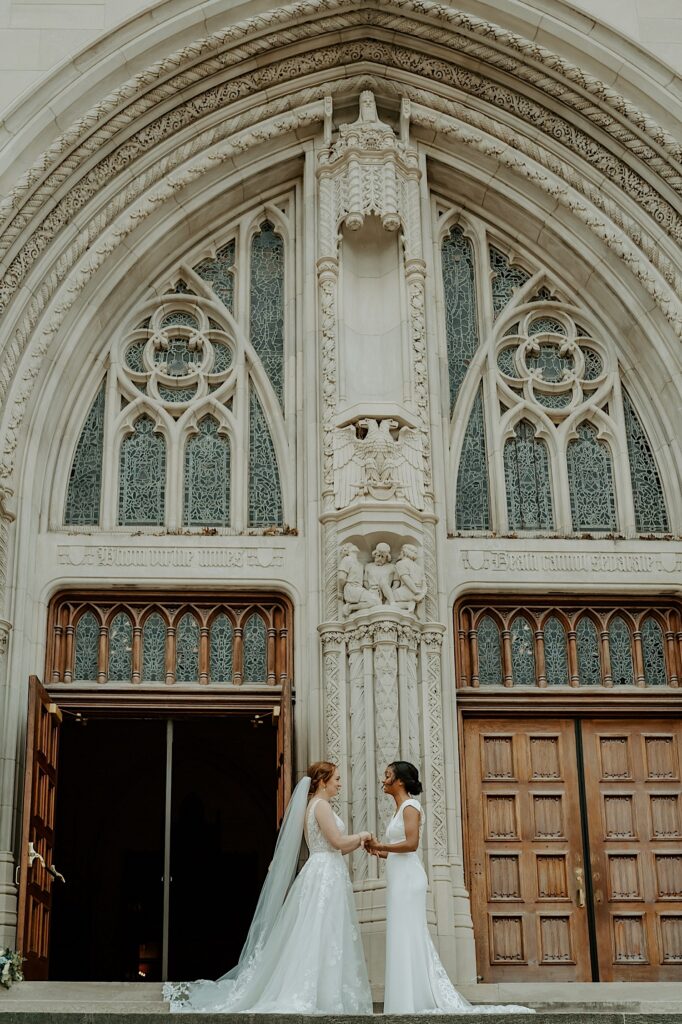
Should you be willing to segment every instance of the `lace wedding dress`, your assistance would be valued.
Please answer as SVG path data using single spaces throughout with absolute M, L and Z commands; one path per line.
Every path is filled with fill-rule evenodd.
M 519 1006 L 473 1005 L 460 995 L 452 984 L 439 958 L 429 933 L 426 918 L 426 901 L 427 879 L 418 852 L 388 854 L 386 859 L 387 905 L 387 932 L 384 1014 L 489 1013 L 530 1013 L 535 1011 Z M 388 825 L 386 836 L 386 844 L 405 842 L 406 836 L 403 817 L 406 806 L 416 807 L 420 814 L 420 830 L 424 816 L 419 800 L 409 799 L 404 801 Z
M 321 798 L 313 798 L 305 811 L 305 835 L 310 855 L 276 912 L 271 909 L 279 900 L 269 891 L 270 879 L 266 881 L 247 942 L 238 966 L 218 981 L 166 984 L 163 997 L 170 1000 L 171 1012 L 231 1012 L 333 1014 L 372 1014 L 372 1002 L 351 883 L 345 859 L 323 836 L 315 815 L 315 808 Z M 346 831 L 343 822 L 335 815 L 336 824 L 341 832 Z M 277 850 L 270 874 L 278 867 Z

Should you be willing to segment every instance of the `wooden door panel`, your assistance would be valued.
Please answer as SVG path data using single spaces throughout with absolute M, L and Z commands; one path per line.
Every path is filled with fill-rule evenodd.
M 482 720 L 465 720 L 464 733 L 465 776 L 470 885 L 479 974 L 485 982 L 538 980 L 563 981 L 591 979 L 586 909 L 577 905 L 576 871 L 584 870 L 582 847 L 574 730 L 571 722 L 556 720 Z
M 51 904 L 51 888 L 54 881 L 47 869 L 52 869 L 55 817 L 58 747 L 61 716 L 58 708 L 36 677 L 32 676 L 29 681 L 29 691 L 21 848 L 17 946 L 25 958 L 24 975 L 29 980 L 46 980 L 48 972 L 48 952 Z M 32 859 L 29 855 L 30 843 L 38 857 Z
M 594 720 L 582 724 L 587 810 L 600 976 L 601 981 L 649 981 L 682 979 L 682 828 L 680 799 L 680 767 L 682 751 L 682 722 L 672 721 L 645 722 Z

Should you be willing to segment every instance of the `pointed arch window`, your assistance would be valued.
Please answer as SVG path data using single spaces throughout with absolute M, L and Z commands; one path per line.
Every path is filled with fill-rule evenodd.
M 74 456 L 69 479 L 64 520 L 67 525 L 99 525 L 100 518 L 105 401 L 105 384 L 102 383 L 81 431 Z
M 111 623 L 108 636 L 109 642 L 108 677 L 109 681 L 130 681 L 132 676 L 132 626 L 129 616 L 123 612 L 119 612 L 114 618 Z
M 483 394 L 481 385 L 478 391 L 472 408 L 462 444 L 457 480 L 456 501 L 456 525 L 458 530 L 466 531 L 473 530 L 482 531 L 490 529 L 490 504 Z
M 577 427 L 577 437 L 569 442 L 567 449 L 567 459 L 572 523 L 574 531 L 615 531 L 617 527 L 612 463 L 610 453 L 606 444 L 598 439 L 596 427 L 584 421 Z
M 78 681 L 96 681 L 98 677 L 98 658 L 100 627 L 97 620 L 92 612 L 86 611 L 79 619 L 76 626 L 75 637 L 74 679 Z
M 249 468 L 248 520 L 249 527 L 264 527 L 283 524 L 281 489 L 276 455 L 269 429 L 260 401 L 252 387 L 250 397 Z
M 230 526 L 230 468 L 231 452 L 229 439 L 219 433 L 219 422 L 213 416 L 206 416 L 198 423 L 198 433 L 188 439 L 185 451 L 184 482 L 184 522 L 186 526 Z
M 533 632 L 528 621 L 523 615 L 518 615 L 512 621 L 510 633 L 511 639 L 512 676 L 514 685 L 525 686 L 534 686 L 536 675 L 534 640 Z
M 210 631 L 210 682 L 230 682 L 233 677 L 233 626 L 227 615 L 220 613 L 213 621 Z
M 497 624 L 491 616 L 485 614 L 479 621 L 477 632 L 477 641 L 478 663 L 479 685 L 483 686 L 498 685 L 503 681 L 502 657 L 500 632 Z
M 630 630 L 624 619 L 620 616 L 614 616 L 610 622 L 608 631 L 611 672 L 614 685 L 633 685 L 634 681 L 631 637 Z
M 491 245 L 489 250 L 493 307 L 495 319 L 499 315 L 512 298 L 515 292 L 529 280 L 530 274 L 521 267 L 516 265 L 512 265 L 508 257 L 498 249 Z
M 548 686 L 567 686 L 569 682 L 569 671 L 567 641 L 565 629 L 561 621 L 555 616 L 551 616 L 545 623 L 543 632 L 544 648 L 545 672 Z
M 453 227 L 442 243 L 441 256 L 445 309 L 446 339 L 451 413 L 454 408 L 461 386 L 473 357 L 479 346 L 479 340 L 473 248 L 470 241 L 459 227 Z
M 653 453 L 641 422 L 627 393 L 623 389 L 623 407 L 635 513 L 635 525 L 638 532 L 645 533 L 667 533 L 669 529 L 669 522 L 660 478 Z
M 142 416 L 136 421 L 133 433 L 124 438 L 121 447 L 119 478 L 119 525 L 162 525 L 164 521 L 166 470 L 166 448 L 164 438 L 156 433 L 153 421 L 148 416 Z
M 533 424 L 524 419 L 517 424 L 514 437 L 507 440 L 504 449 L 504 466 L 509 527 L 513 530 L 550 530 L 554 527 L 548 453 L 544 441 L 536 438 Z
M 159 612 L 153 612 L 145 621 L 143 629 L 143 665 L 142 678 L 144 682 L 161 682 L 166 680 L 166 624 Z
M 668 682 L 666 667 L 663 632 L 659 623 L 655 618 L 648 616 L 642 624 L 641 633 L 642 650 L 645 684 L 653 686 L 665 686 Z
M 199 628 L 196 618 L 190 613 L 186 613 L 181 619 L 178 625 L 176 637 L 176 682 L 197 682 L 199 675 Z
M 599 641 L 596 627 L 590 616 L 583 616 L 578 622 L 576 631 L 579 685 L 584 686 L 593 686 L 600 685 L 602 680 Z
M 243 677 L 245 683 L 255 683 L 267 681 L 267 649 L 265 625 L 261 616 L 254 612 L 248 619 L 244 628 L 243 641 Z
M 285 308 L 284 243 L 271 221 L 265 220 L 251 241 L 250 276 L 250 334 L 251 342 L 263 365 L 280 405 L 284 407 L 284 312 Z

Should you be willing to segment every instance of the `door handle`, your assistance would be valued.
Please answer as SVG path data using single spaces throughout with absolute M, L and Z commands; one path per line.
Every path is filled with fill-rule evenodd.
M 585 908 L 585 899 L 586 895 L 584 877 L 584 870 L 581 868 L 575 868 L 576 894 L 576 904 L 578 908 Z

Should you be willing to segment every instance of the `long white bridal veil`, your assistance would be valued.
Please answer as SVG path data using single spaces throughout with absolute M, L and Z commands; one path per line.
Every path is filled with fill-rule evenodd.
M 311 780 L 307 775 L 295 787 L 284 817 L 266 879 L 263 885 L 249 931 L 237 965 L 217 980 L 236 980 L 247 965 L 251 964 L 270 933 L 295 876 L 304 832 L 305 817 Z

